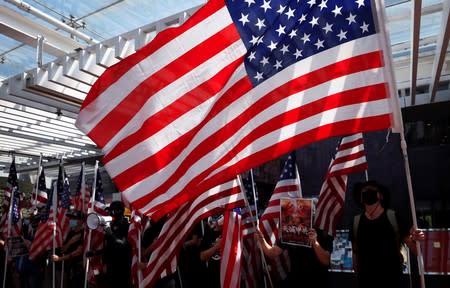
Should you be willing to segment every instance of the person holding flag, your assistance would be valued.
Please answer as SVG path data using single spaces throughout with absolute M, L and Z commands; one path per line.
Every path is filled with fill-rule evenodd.
M 291 269 L 286 279 L 281 282 L 280 287 L 287 287 L 285 288 L 300 286 L 308 287 L 327 288 L 329 284 L 328 281 L 328 269 L 330 265 L 333 237 L 326 234 L 323 230 L 313 227 L 308 232 L 308 237 L 311 247 L 294 245 L 278 242 L 273 245 L 268 243 L 259 229 L 255 234 L 255 238 L 260 244 L 265 255 L 272 259 L 279 256 L 287 249 L 291 262 Z

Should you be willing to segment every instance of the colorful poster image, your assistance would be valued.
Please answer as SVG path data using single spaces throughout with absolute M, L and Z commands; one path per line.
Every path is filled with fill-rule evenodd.
M 296 198 L 280 198 L 281 239 L 281 243 L 311 247 L 308 236 L 308 232 L 312 226 L 312 222 L 313 208 L 312 199 Z

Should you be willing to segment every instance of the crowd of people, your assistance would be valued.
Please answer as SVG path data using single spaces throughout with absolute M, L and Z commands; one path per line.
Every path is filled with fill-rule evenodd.
M 125 215 L 125 205 L 119 201 L 113 201 L 107 209 L 111 220 L 101 224 L 104 233 L 102 249 L 86 250 L 86 216 L 80 211 L 73 210 L 67 213 L 70 220 L 70 230 L 61 247 L 49 250 L 40 257 L 31 261 L 26 253 L 8 259 L 5 287 L 36 288 L 56 287 L 118 287 L 125 288 L 138 287 L 139 283 L 133 283 L 131 270 L 132 248 L 127 236 L 129 231 L 130 221 Z M 424 240 L 424 233 L 419 229 L 406 225 L 404 220 L 392 210 L 388 208 L 389 190 L 373 180 L 355 185 L 353 193 L 356 202 L 360 204 L 363 212 L 355 216 L 349 235 L 353 248 L 353 262 L 355 274 L 355 287 L 402 287 L 402 255 L 400 251 L 403 243 L 408 246 L 413 255 L 417 253 L 416 241 Z M 189 236 L 182 245 L 179 257 L 177 273 L 165 276 L 156 283 L 154 287 L 163 288 L 220 287 L 220 272 L 223 214 L 219 213 L 200 222 L 192 229 Z M 254 234 L 255 242 L 267 258 L 275 258 L 287 250 L 290 260 L 290 270 L 286 278 L 276 282 L 270 282 L 273 287 L 298 287 L 300 282 L 307 287 L 331 287 L 328 275 L 334 238 L 317 227 L 313 227 L 307 232 L 310 246 L 299 246 L 278 242 L 273 245 L 269 244 L 257 228 Z M 148 221 L 141 240 L 142 257 L 139 264 L 140 269 L 144 269 L 152 253 L 154 244 L 167 218 L 163 218 L 157 222 Z M 23 245 L 29 249 L 34 237 L 39 219 L 38 213 L 23 221 Z M 103 266 L 92 273 L 87 273 L 86 262 L 95 258 L 101 258 Z M 0 250 L 4 261 L 5 249 Z M 1 240 L 0 244 L 5 247 L 5 241 Z

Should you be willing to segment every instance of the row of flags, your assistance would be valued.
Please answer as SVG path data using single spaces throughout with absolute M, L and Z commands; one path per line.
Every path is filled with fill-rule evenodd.
M 133 209 L 128 237 L 133 249 L 133 258 L 132 269 L 135 283 L 142 283 L 144 287 L 152 287 L 156 280 L 176 272 L 179 250 L 183 243 L 198 222 L 220 212 L 225 212 L 224 239 L 222 253 L 223 264 L 221 272 L 224 287 L 234 287 L 238 278 L 242 277 L 246 287 L 263 287 L 267 278 L 262 277 L 267 269 L 267 263 L 253 236 L 258 226 L 268 242 L 274 245 L 279 238 L 280 198 L 302 198 L 301 188 L 295 153 L 288 155 L 275 188 L 262 215 L 258 215 L 256 186 L 251 173 L 247 173 L 247 177 L 232 180 L 207 191 L 178 209 L 165 223 L 156 242 L 154 251 L 144 271 L 137 269 L 140 258 L 140 241 L 145 224 L 141 221 L 148 218 Z M 343 138 L 331 163 L 320 194 L 316 209 L 315 226 L 334 236 L 337 221 L 342 213 L 348 174 L 367 170 L 362 134 L 360 133 Z M 56 230 L 56 246 L 60 247 L 69 230 L 67 214 L 71 202 L 68 181 L 61 164 L 56 185 L 46 198 L 43 193 L 45 185 L 39 184 L 34 198 L 41 194 L 43 200 L 35 203 L 44 204 L 49 214 L 41 219 L 29 252 L 30 258 L 35 259 L 51 248 L 53 239 L 52 233 Z M 99 169 L 97 167 L 94 194 L 83 192 L 79 184 L 73 203 L 82 203 L 81 197 L 92 196 L 94 201 L 85 197 L 87 205 L 85 212 L 94 211 L 101 215 L 107 215 Z M 285 278 L 290 268 L 289 256 L 285 253 L 274 259 L 270 259 L 271 275 L 277 281 Z M 101 249 L 103 242 L 103 230 L 90 230 L 85 235 L 85 251 Z M 18 192 L 17 175 L 13 159 L 5 193 L 5 198 Z M 14 211 L 18 211 L 13 200 L 11 226 L 19 222 Z M 44 168 L 40 168 L 39 181 L 45 184 Z M 84 171 L 82 167 L 78 184 L 84 179 Z M 12 229 L 11 233 L 19 235 L 20 231 Z M 94 262 L 90 267 L 102 265 Z M 329 183 L 339 183 L 338 188 Z

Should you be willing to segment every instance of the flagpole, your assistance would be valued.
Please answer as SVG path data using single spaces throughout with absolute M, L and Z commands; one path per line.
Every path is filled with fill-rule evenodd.
M 52 231 L 53 229 L 52 237 L 53 235 L 52 244 L 52 255 L 55 255 L 56 251 L 56 220 L 57 200 L 57 189 L 58 181 L 57 181 L 54 186 L 52 198 L 53 212 Z M 52 287 L 55 288 L 56 282 L 56 270 L 55 261 L 52 261 Z
M 39 190 L 39 180 L 42 168 L 41 166 L 42 164 L 42 153 L 40 153 L 38 168 L 37 176 L 35 185 L 34 206 L 36 206 L 36 210 L 37 208 L 37 202 Z
M 86 212 L 85 207 L 85 191 L 86 187 L 85 182 L 85 163 L 83 160 L 82 164 L 82 168 L 81 166 L 82 171 L 81 180 L 80 191 L 80 195 L 79 195 L 82 199 L 82 208 L 81 208 L 83 213 L 84 213 Z
M 141 261 L 141 229 L 138 229 L 138 263 Z M 142 271 L 141 269 L 137 269 L 138 275 L 139 288 L 140 288 L 144 287 L 142 286 L 143 278 Z
M 92 190 L 90 202 L 92 206 L 88 208 L 88 214 L 92 212 L 94 208 L 93 209 L 94 205 L 96 190 L 96 185 L 97 177 L 98 165 L 99 161 L 97 159 L 96 161 L 94 171 L 94 178 L 92 186 Z M 84 282 L 84 288 L 87 288 L 87 282 L 89 267 L 90 261 L 89 257 L 86 257 L 85 275 Z M 92 235 L 92 231 L 90 228 L 88 232 L 87 244 L 86 246 L 88 252 L 90 249 L 91 239 Z
M 270 284 L 270 287 L 273 288 L 273 285 L 266 261 L 264 255 L 264 251 L 263 251 L 261 246 L 258 241 L 257 245 L 261 253 L 262 257 L 262 263 Z M 245 186 L 244 188 L 242 181 L 240 173 L 237 178 L 237 180 L 241 189 L 241 193 L 244 193 L 244 197 L 245 205 L 248 207 L 252 220 L 254 217 L 252 210 L 250 209 L 250 205 L 246 196 L 244 192 L 245 190 Z M 255 225 L 254 221 L 251 221 L 254 229 L 257 231 L 257 227 Z M 254 191 L 253 182 L 253 178 L 252 181 L 252 188 Z M 259 221 L 259 220 L 257 216 L 256 217 L 258 223 Z
M 407 144 L 404 135 L 404 128 L 402 116 L 397 96 L 396 82 L 394 80 L 394 72 L 392 68 L 393 66 L 391 57 L 392 53 L 390 42 L 385 24 L 381 24 L 382 23 L 388 23 L 384 21 L 386 18 L 384 7 L 384 0 L 378 0 L 377 6 L 377 14 L 381 17 L 380 29 L 385 33 L 381 33 L 384 37 L 381 42 L 386 53 L 384 53 L 384 59 L 386 62 L 386 70 L 388 74 L 387 77 L 391 85 L 389 85 L 389 90 L 391 97 L 391 103 L 393 108 L 393 119 L 395 132 L 400 133 L 400 144 L 403 156 L 410 203 L 410 205 L 413 223 L 413 227 L 418 228 L 417 223 L 416 212 L 412 187 L 411 175 L 409 166 L 409 162 L 407 152 Z M 424 269 L 423 257 L 421 252 L 420 241 L 416 241 L 418 267 L 419 271 L 421 288 L 425 288 Z

